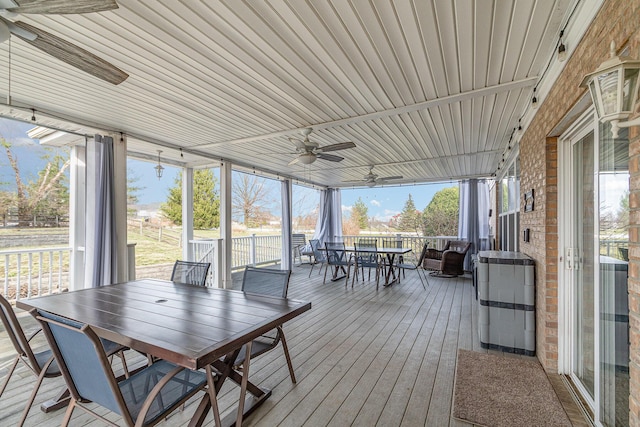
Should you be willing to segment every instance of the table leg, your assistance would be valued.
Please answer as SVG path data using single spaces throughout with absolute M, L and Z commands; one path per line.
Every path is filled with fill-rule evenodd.
M 224 382 L 227 378 L 241 386 L 241 390 L 237 414 L 230 414 L 215 425 L 230 426 L 241 425 L 242 419 L 248 416 L 264 402 L 267 398 L 271 396 L 271 390 L 259 387 L 248 380 L 248 363 L 243 368 L 242 374 L 233 369 L 233 365 L 240 350 L 238 349 L 224 358 L 224 360 L 217 360 L 210 365 L 220 373 L 215 380 L 215 393 L 219 392 Z M 201 426 L 204 422 L 211 407 L 211 400 L 208 395 L 203 397 L 190 422 L 189 427 Z M 246 354 L 250 354 L 250 344 L 246 350 Z M 247 390 L 251 396 L 246 396 Z
M 394 266 L 395 254 L 391 253 L 387 253 L 387 259 L 389 263 L 388 271 L 387 272 L 385 276 L 385 282 L 384 287 L 391 286 L 398 279 L 396 276 Z
M 47 413 L 60 409 L 69 405 L 70 399 L 70 393 L 66 385 L 58 394 L 57 396 L 53 398 L 42 403 L 40 407 L 41 411 Z

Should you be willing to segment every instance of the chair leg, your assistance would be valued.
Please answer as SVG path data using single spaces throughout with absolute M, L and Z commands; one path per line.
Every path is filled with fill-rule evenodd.
M 283 330 L 281 326 L 278 326 L 277 328 L 280 334 L 280 336 L 285 356 L 287 362 L 290 375 L 292 383 L 296 384 L 297 382 L 294 372 L 294 371 L 288 348 Z
M 61 424 L 62 427 L 67 427 L 71 418 L 74 409 L 77 403 L 76 399 L 72 397 L 67 408 L 64 418 Z
M 5 389 L 8 384 L 11 377 L 17 365 L 20 361 L 20 355 L 17 355 L 15 358 L 13 363 L 9 370 L 9 371 L 3 384 L 1 389 L 0 390 L 0 395 L 1 397 Z
M 22 427 L 23 426 L 37 393 L 46 373 L 47 370 L 53 361 L 53 355 L 42 369 L 39 375 L 36 383 L 29 399 L 25 407 L 21 418 L 18 424 L 18 427 Z

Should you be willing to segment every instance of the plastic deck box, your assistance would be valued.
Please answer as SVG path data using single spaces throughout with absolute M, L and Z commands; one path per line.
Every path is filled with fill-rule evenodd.
M 491 349 L 531 356 L 535 356 L 535 283 L 534 278 L 535 264 L 533 259 L 519 252 L 497 251 L 480 251 L 478 255 L 477 270 L 477 278 L 479 309 L 479 329 L 480 341 L 482 348 Z

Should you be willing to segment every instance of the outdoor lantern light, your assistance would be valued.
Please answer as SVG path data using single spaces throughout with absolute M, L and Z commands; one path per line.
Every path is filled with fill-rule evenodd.
M 158 165 L 153 168 L 156 170 L 156 174 L 159 180 L 161 178 L 163 174 L 164 168 L 161 164 L 160 154 L 162 153 L 162 150 L 158 150 Z
M 638 99 L 638 89 L 640 82 L 640 61 L 635 59 L 622 59 L 616 55 L 614 42 L 612 40 L 610 50 L 610 58 L 604 62 L 592 73 L 586 75 L 580 86 L 588 86 L 594 104 L 597 117 L 602 122 L 611 122 L 611 129 L 613 138 L 617 138 L 619 128 L 640 125 L 640 118 L 630 121 L 625 121 L 633 112 L 634 106 Z

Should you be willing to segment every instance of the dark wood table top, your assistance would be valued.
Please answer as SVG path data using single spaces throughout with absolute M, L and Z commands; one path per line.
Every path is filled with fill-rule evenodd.
M 310 309 L 310 302 L 248 294 L 239 291 L 179 284 L 167 281 L 144 279 L 119 284 L 17 301 L 17 306 L 25 310 L 40 309 L 90 325 L 99 336 L 191 369 L 199 369 L 259 336 Z

